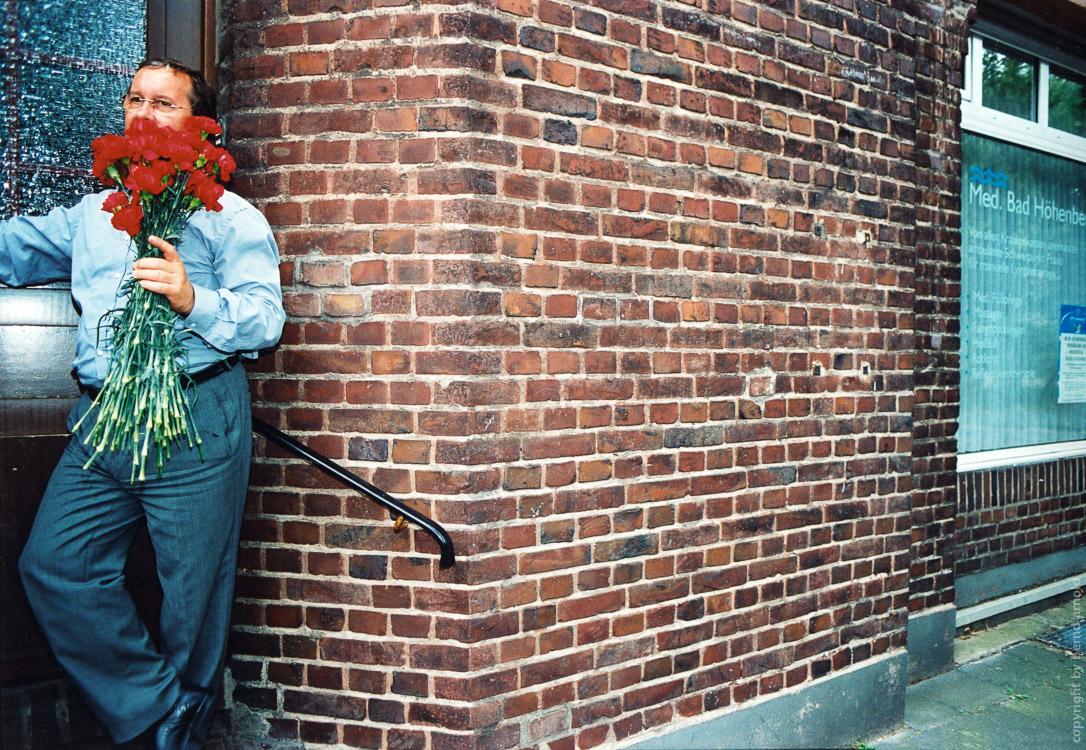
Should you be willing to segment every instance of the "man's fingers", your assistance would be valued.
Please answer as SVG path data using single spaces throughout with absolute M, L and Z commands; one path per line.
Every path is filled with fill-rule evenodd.
M 149 267 L 138 267 L 133 270 L 133 277 L 140 280 L 155 281 L 165 283 L 170 280 L 171 274 L 165 269 Z
M 152 235 L 147 238 L 150 244 L 162 252 L 164 258 L 175 261 L 180 258 L 174 246 L 160 237 Z
M 172 309 L 182 315 L 186 315 L 193 309 L 195 298 L 194 290 L 188 279 L 184 264 L 174 246 L 161 238 L 153 235 L 148 238 L 149 243 L 163 254 L 161 258 L 146 258 L 138 260 L 133 266 L 133 275 L 145 289 L 165 295 Z
M 140 279 L 158 278 L 164 280 L 168 278 L 172 275 L 177 275 L 177 270 L 176 265 L 170 263 L 169 259 L 148 258 L 137 261 L 133 266 L 133 276 Z

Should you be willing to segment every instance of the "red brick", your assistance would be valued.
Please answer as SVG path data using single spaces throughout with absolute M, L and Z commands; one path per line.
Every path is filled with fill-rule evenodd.
M 354 101 L 361 102 L 387 101 L 393 98 L 394 85 L 392 79 L 382 78 L 355 78 L 352 83 L 352 97 Z

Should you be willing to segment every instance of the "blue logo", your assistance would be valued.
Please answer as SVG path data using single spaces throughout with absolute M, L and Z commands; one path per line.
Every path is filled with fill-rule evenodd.
M 1008 188 L 1007 174 L 988 169 L 982 169 L 977 166 L 972 166 L 969 170 L 969 180 L 972 182 L 977 182 L 999 188 Z

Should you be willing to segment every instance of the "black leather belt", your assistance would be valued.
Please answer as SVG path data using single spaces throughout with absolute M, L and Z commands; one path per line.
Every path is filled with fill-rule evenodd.
M 218 361 L 209 366 L 194 373 L 189 373 L 183 380 L 183 385 L 200 384 L 227 372 L 239 363 L 241 355 L 233 354 L 228 357 Z M 88 395 L 93 399 L 97 398 L 101 389 L 96 387 L 80 384 L 80 390 Z

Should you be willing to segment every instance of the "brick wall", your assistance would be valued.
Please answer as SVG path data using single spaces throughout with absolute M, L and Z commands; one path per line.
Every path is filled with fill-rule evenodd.
M 915 116 L 918 199 L 915 234 L 915 401 L 913 411 L 911 612 L 954 603 L 954 527 L 957 508 L 956 439 L 959 393 L 960 237 L 961 143 L 959 105 L 969 21 L 976 15 L 974 2 L 946 2 L 930 4 L 919 13 L 915 28 L 917 56 Z
M 421 3 L 370 0 L 241 0 L 223 5 L 224 76 L 240 190 L 259 204 L 277 229 L 289 320 L 280 348 L 261 362 L 254 388 L 260 415 L 430 514 L 454 535 L 460 561 L 453 571 L 437 571 L 434 549 L 422 535 L 396 535 L 376 508 L 266 446 L 259 446 L 240 570 L 233 662 L 234 701 L 268 723 L 268 737 L 369 747 L 590 747 L 764 697 L 904 648 L 907 608 L 938 603 L 949 585 L 946 552 L 937 539 L 951 505 L 955 286 L 938 280 L 956 262 L 956 127 L 952 123 L 963 26 L 958 2 L 596 0 L 592 4 L 521 0 Z M 910 570 L 926 572 L 934 603 L 910 591 Z M 919 358 L 915 335 L 937 352 Z
M 959 576 L 976 573 L 1011 564 L 1025 562 L 1056 552 L 1086 545 L 1086 458 L 1075 458 L 1028 466 L 964 473 L 959 478 L 959 503 L 955 544 L 957 560 L 955 571 Z

